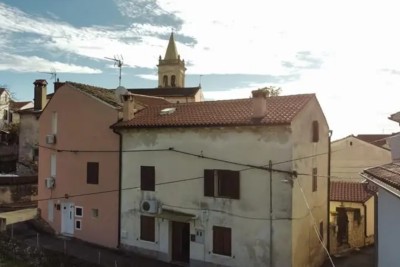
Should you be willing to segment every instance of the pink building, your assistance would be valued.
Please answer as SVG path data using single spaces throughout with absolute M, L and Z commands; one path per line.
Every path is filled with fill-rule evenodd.
M 120 173 L 119 157 L 120 137 L 110 129 L 111 125 L 117 122 L 122 116 L 122 106 L 114 91 L 82 84 L 67 82 L 58 88 L 44 109 L 39 120 L 39 177 L 38 196 L 41 215 L 57 233 L 78 238 L 93 243 L 108 247 L 117 247 L 119 238 L 119 203 Z M 135 100 L 140 108 L 155 104 L 163 104 L 167 101 L 160 98 L 135 95 Z

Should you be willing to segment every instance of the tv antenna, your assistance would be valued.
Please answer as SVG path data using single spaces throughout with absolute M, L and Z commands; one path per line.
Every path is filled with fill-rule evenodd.
M 117 66 L 119 69 L 119 86 L 121 86 L 121 72 L 123 64 L 123 56 L 122 55 L 118 56 L 114 56 L 113 58 L 107 57 L 104 58 L 112 61 L 114 61 L 114 66 Z
M 51 72 L 39 72 L 41 73 L 50 74 L 51 76 L 50 80 L 51 79 L 54 79 L 54 82 L 58 81 L 57 80 L 57 73 L 55 68 L 53 68 L 52 67 Z

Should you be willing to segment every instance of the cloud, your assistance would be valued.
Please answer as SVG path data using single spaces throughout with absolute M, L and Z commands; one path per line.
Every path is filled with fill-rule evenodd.
M 139 74 L 135 76 L 139 77 L 143 79 L 150 80 L 158 81 L 156 80 L 158 80 L 158 76 L 157 75 L 147 74 Z
M 47 72 L 53 68 L 59 73 L 78 73 L 93 74 L 97 74 L 102 72 L 101 70 L 92 68 L 85 66 L 80 66 L 72 64 L 67 64 L 59 62 L 50 61 L 46 59 L 35 56 L 25 56 L 15 55 L 4 53 L 0 53 L 0 57 L 3 59 L 0 62 L 0 70 L 11 70 L 19 72 L 38 72 L 36 71 Z

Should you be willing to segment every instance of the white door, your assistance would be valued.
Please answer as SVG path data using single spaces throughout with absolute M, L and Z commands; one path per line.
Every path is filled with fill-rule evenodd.
M 61 206 L 62 210 L 61 221 L 61 232 L 62 234 L 73 235 L 74 233 L 74 204 L 72 203 L 62 203 Z

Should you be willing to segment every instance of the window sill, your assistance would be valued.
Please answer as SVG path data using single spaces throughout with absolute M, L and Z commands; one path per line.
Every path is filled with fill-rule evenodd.
M 158 244 L 158 242 L 157 241 L 153 241 L 145 240 L 139 238 L 136 240 L 143 242 L 143 243 L 154 244 Z
M 211 251 L 210 254 L 212 255 L 221 257 L 226 258 L 235 258 L 235 257 L 231 255 L 232 256 L 222 254 L 218 254 Z

